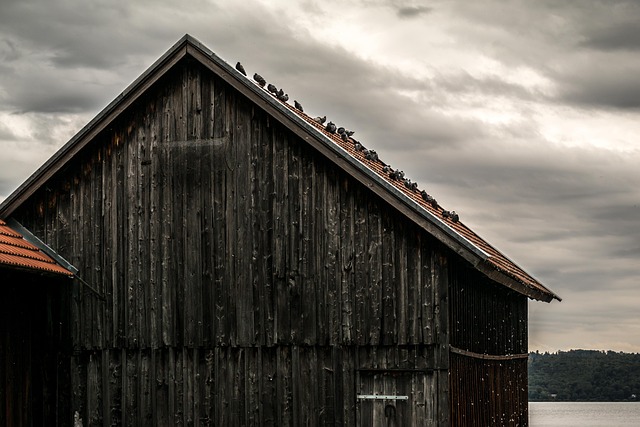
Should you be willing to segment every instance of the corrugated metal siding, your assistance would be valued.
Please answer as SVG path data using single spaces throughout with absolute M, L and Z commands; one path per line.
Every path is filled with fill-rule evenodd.
M 528 348 L 527 297 L 492 282 L 462 262 L 455 262 L 450 270 L 450 341 L 452 348 L 450 359 L 451 422 L 453 426 L 527 426 L 527 355 Z
M 519 426 L 528 426 L 527 359 L 501 360 L 483 360 L 458 354 L 450 353 L 450 368 L 451 426 Z

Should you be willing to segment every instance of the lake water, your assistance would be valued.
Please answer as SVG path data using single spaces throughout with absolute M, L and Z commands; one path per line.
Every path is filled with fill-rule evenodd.
M 529 402 L 529 413 L 530 427 L 595 427 L 640 426 L 640 402 L 622 402 L 618 403 L 606 402 Z

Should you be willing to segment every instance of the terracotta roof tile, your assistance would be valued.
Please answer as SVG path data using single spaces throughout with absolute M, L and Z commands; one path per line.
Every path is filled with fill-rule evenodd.
M 4 221 L 0 219 L 0 266 L 7 266 L 17 268 L 21 268 L 64 275 L 68 276 L 72 276 L 71 272 L 55 263 L 55 261 L 41 251 L 35 246 L 27 241 L 18 233 L 9 227 Z

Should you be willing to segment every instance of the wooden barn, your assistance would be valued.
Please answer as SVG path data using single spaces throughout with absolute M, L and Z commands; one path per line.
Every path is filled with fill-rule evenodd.
M 69 425 L 75 417 L 86 425 L 110 425 L 421 426 L 527 425 L 527 298 L 549 302 L 558 297 L 464 225 L 455 214 L 442 208 L 430 195 L 409 183 L 349 137 L 343 138 L 246 77 L 187 34 L 0 205 L 0 217 L 9 218 L 30 231 L 77 268 L 76 280 L 58 285 L 58 300 L 46 299 L 57 311 L 56 331 L 46 330 L 60 345 L 50 347 L 59 370 L 55 391 L 48 390 L 39 416 L 49 420 L 48 425 Z M 39 297 L 34 290 L 24 300 Z

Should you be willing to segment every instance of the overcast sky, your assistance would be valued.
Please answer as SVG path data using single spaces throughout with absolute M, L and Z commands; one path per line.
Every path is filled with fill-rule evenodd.
M 250 74 L 256 71 L 300 101 L 310 115 L 326 115 L 336 123 L 355 130 L 365 146 L 376 149 L 383 161 L 404 170 L 410 178 L 436 197 L 445 209 L 456 210 L 466 224 L 564 299 L 559 303 L 530 302 L 530 350 L 552 351 L 579 348 L 640 352 L 640 104 L 640 1 L 414 1 L 392 0 L 309 1 L 273 0 L 228 1 L 0 0 L 0 200 L 4 199 L 48 158 L 180 38 L 188 32 L 229 63 L 241 61 Z

